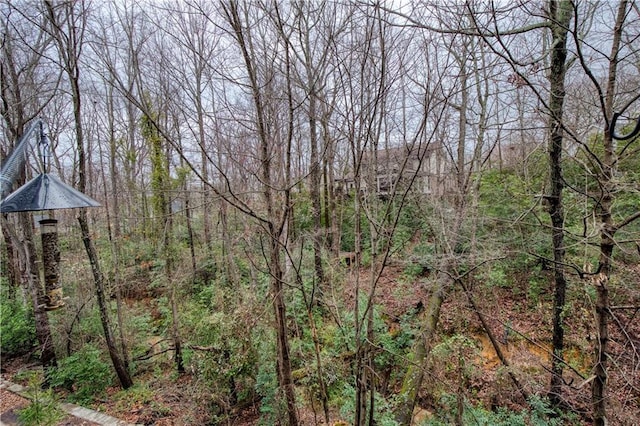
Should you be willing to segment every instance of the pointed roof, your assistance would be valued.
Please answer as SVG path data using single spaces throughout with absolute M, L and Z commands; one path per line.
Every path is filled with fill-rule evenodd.
M 33 179 L 5 198 L 0 205 L 0 211 L 4 213 L 24 211 L 35 211 L 73 208 L 90 207 L 99 207 L 99 203 L 86 195 L 64 183 L 57 176 L 44 173 Z

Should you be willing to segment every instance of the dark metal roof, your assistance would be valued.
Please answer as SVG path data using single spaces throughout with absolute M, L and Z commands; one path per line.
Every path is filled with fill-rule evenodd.
M 44 173 L 38 176 L 24 185 L 4 199 L 0 206 L 0 211 L 4 213 L 24 211 L 34 211 L 101 206 L 98 202 L 61 181 L 57 176 Z

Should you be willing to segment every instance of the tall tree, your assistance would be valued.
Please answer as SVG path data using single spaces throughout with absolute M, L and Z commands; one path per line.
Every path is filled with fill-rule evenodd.
M 569 1 L 549 0 L 543 19 L 530 25 L 514 28 L 504 28 L 496 31 L 493 21 L 489 24 L 482 22 L 482 13 L 469 6 L 475 27 L 488 45 L 511 66 L 514 72 L 512 80 L 517 87 L 527 86 L 542 103 L 548 116 L 547 123 L 549 178 L 550 192 L 544 196 L 548 209 L 551 225 L 553 259 L 552 263 L 554 282 L 553 328 L 552 333 L 553 356 L 551 358 L 551 379 L 549 395 L 554 406 L 559 406 L 562 400 L 564 335 L 564 321 L 567 283 L 565 268 L 565 215 L 563 201 L 564 180 L 563 176 L 564 124 L 565 79 L 570 62 L 567 47 L 568 34 L 573 17 L 573 4 Z M 522 34 L 531 34 L 540 29 L 549 29 L 551 38 L 550 48 L 546 50 L 529 49 L 528 57 L 519 58 L 509 46 L 509 41 Z M 544 61 L 548 67 L 548 89 L 542 86 L 536 78 L 537 70 L 541 67 L 533 62 L 533 55 L 541 55 L 539 61 Z M 492 9 L 493 17 L 511 13 L 511 11 Z M 529 13 L 524 6 L 523 13 Z M 547 92 L 548 98 L 544 99 Z
M 609 53 L 594 53 L 592 47 L 586 43 L 575 29 L 570 33 L 576 46 L 580 65 L 590 82 L 599 105 L 602 125 L 601 147 L 591 148 L 586 144 L 582 146 L 591 165 L 590 172 L 595 179 L 597 191 L 594 200 L 594 210 L 598 219 L 599 239 L 599 253 L 595 275 L 591 278 L 596 290 L 595 312 L 597 339 L 594 349 L 594 378 L 591 385 L 591 401 L 593 408 L 593 420 L 595 425 L 603 426 L 609 423 L 607 412 L 607 385 L 609 381 L 608 364 L 610 347 L 609 324 L 612 314 L 609 296 L 610 279 L 613 272 L 614 250 L 617 245 L 616 234 L 623 228 L 640 218 L 640 211 L 631 212 L 617 211 L 615 201 L 624 193 L 619 165 L 624 160 L 637 155 L 633 150 L 626 151 L 637 138 L 623 136 L 630 131 L 622 132 L 620 147 L 613 134 L 623 129 L 615 129 L 613 119 L 616 106 L 616 96 L 622 92 L 622 99 L 618 105 L 624 105 L 630 96 L 625 94 L 619 77 L 637 54 L 638 48 L 629 41 L 637 35 L 637 29 L 630 28 L 628 34 L 625 30 L 626 23 L 630 21 L 629 14 L 634 6 L 625 0 L 620 0 L 617 5 L 611 4 L 611 11 L 607 12 L 613 20 L 613 25 L 608 29 L 611 33 L 611 43 Z M 606 67 L 606 72 L 602 78 L 591 64 L 588 55 L 597 55 Z M 635 127 L 633 122 L 630 127 Z
M 550 194 L 546 197 L 549 207 L 549 213 L 552 225 L 552 237 L 554 260 L 553 266 L 554 276 L 553 338 L 552 376 L 551 374 L 550 398 L 554 406 L 560 406 L 562 394 L 564 357 L 564 312 L 566 301 L 566 283 L 564 262 L 565 256 L 564 233 L 564 218 L 563 193 L 564 182 L 562 169 L 564 100 L 565 96 L 565 78 L 568 65 L 567 39 L 570 23 L 573 17 L 573 7 L 570 1 L 553 1 L 549 1 L 549 22 L 551 23 L 552 47 L 549 64 L 550 68 L 548 76 L 550 88 L 549 111 L 549 170 Z
M 164 140 L 155 126 L 159 122 L 167 122 L 166 112 L 163 113 L 164 117 L 160 117 L 160 113 L 152 106 L 150 98 L 146 97 L 146 106 L 141 123 L 141 133 L 149 146 L 151 165 L 150 183 L 152 194 L 151 199 L 152 211 L 154 216 L 152 221 L 153 225 L 152 238 L 158 250 L 163 253 L 165 268 L 165 276 L 169 290 L 169 297 L 172 314 L 172 330 L 177 371 L 181 373 L 185 371 L 183 362 L 182 345 L 179 330 L 178 312 L 176 294 L 176 285 L 174 273 L 174 250 L 172 241 L 173 237 L 173 224 L 171 208 L 171 188 L 169 162 L 171 149 L 165 146 Z
M 32 16 L 26 11 L 10 4 L 2 8 L 2 27 L 3 39 L 0 49 L 2 56 L 0 63 L 0 111 L 7 140 L 19 141 L 30 121 L 38 117 L 53 95 L 61 70 L 50 69 L 51 73 L 45 72 L 43 56 L 51 44 L 51 38 L 43 29 L 42 18 Z M 18 222 L 9 221 L 6 214 L 3 214 L 1 226 L 8 258 L 8 273 L 15 286 L 20 277 L 33 306 L 36 334 L 40 348 L 40 359 L 45 370 L 56 366 L 57 362 L 48 315 L 44 308 L 44 294 L 41 282 L 34 239 L 33 221 L 29 212 L 18 213 Z M 5 159 L 16 146 L 1 146 L 0 153 Z M 17 184 L 23 184 L 28 174 L 22 173 Z
M 278 383 L 284 394 L 286 403 L 288 424 L 292 426 L 299 424 L 294 387 L 291 371 L 291 359 L 287 326 L 287 308 L 285 300 L 285 288 L 282 249 L 287 246 L 286 228 L 291 210 L 291 177 L 293 109 L 291 88 L 290 61 L 288 49 L 284 49 L 284 58 L 276 57 L 282 63 L 284 75 L 285 117 L 284 122 L 278 123 L 270 110 L 269 99 L 265 92 L 270 89 L 269 82 L 274 70 L 258 58 L 255 34 L 249 21 L 250 11 L 244 7 L 240 7 L 235 1 L 221 3 L 224 15 L 243 61 L 247 89 L 252 103 L 252 124 L 258 144 L 260 166 L 259 177 L 265 210 L 265 214 L 257 218 L 264 230 L 267 241 L 267 250 L 265 255 L 269 271 L 270 291 L 275 315 L 277 359 L 276 364 Z M 262 55 L 275 55 L 275 51 L 264 51 Z M 281 41 L 276 39 L 275 49 Z
M 113 142 L 111 164 L 120 169 L 114 176 L 120 175 L 123 181 L 122 188 L 118 195 L 124 198 L 123 206 L 127 220 L 123 220 L 121 224 L 126 232 L 133 233 L 143 230 L 146 224 L 144 194 L 140 189 L 146 174 L 146 159 L 147 149 L 139 135 L 138 123 L 140 119 L 140 109 L 136 103 L 131 101 L 131 96 L 141 88 L 140 79 L 148 73 L 141 71 L 148 56 L 150 40 L 154 32 L 137 5 L 124 3 L 96 10 L 96 16 L 100 16 L 96 23 L 87 29 L 90 35 L 86 45 L 101 66 L 99 70 L 101 77 L 114 93 L 108 96 L 116 102 L 114 112 L 118 112 L 118 120 L 113 123 L 117 124 L 118 136 Z
M 88 12 L 84 3 L 67 3 L 55 4 L 49 1 L 44 2 L 46 15 L 48 19 L 47 28 L 53 39 L 59 55 L 61 68 L 65 71 L 70 87 L 75 125 L 76 146 L 78 155 L 78 189 L 84 193 L 87 189 L 87 160 L 85 156 L 85 144 L 82 111 L 82 94 L 80 88 L 81 57 Z M 97 300 L 106 343 L 113 365 L 122 387 L 126 389 L 133 385 L 131 377 L 118 350 L 112 335 L 109 312 L 105 290 L 105 280 L 101 270 L 98 255 L 90 233 L 86 208 L 80 208 L 78 214 L 78 220 L 82 234 L 82 238 L 90 263 L 94 279 Z
M 109 233 L 113 260 L 113 277 L 117 303 L 117 315 L 121 350 L 125 367 L 129 370 L 129 362 L 128 347 L 125 334 L 122 300 L 122 293 L 123 281 L 121 275 L 122 256 L 121 251 L 121 246 L 122 242 L 121 237 L 122 231 L 120 206 L 119 175 L 117 164 L 117 148 L 115 116 L 115 103 L 113 85 L 107 83 L 106 90 L 107 127 L 106 131 L 109 144 L 109 171 L 112 200 L 113 231 Z M 106 177 L 103 177 L 105 186 L 107 181 Z M 112 227 L 109 223 L 109 231 Z M 109 214 L 107 218 L 109 221 Z
M 292 45 L 292 52 L 298 52 L 298 60 L 302 65 L 302 69 L 299 73 L 299 81 L 307 101 L 306 113 L 308 122 L 309 142 L 309 185 L 312 208 L 313 234 L 312 236 L 316 277 L 321 291 L 325 281 L 325 275 L 322 257 L 324 245 L 324 232 L 322 228 L 321 193 L 322 160 L 324 156 L 320 142 L 319 116 L 321 109 L 319 105 L 323 98 L 322 91 L 326 83 L 327 66 L 329 59 L 330 40 L 335 36 L 327 31 L 332 31 L 331 22 L 327 23 L 322 22 L 326 15 L 327 3 L 323 2 L 312 9 L 307 5 L 303 3 L 294 4 L 298 47 Z M 322 32 L 322 37 L 326 40 L 325 45 L 321 44 L 323 39 L 315 32 Z M 324 28 L 316 28 L 323 24 Z M 292 43 L 288 38 L 287 42 Z
M 212 172 L 214 160 L 211 130 L 208 126 L 210 115 L 215 114 L 214 104 L 213 75 L 215 67 L 215 53 L 219 41 L 211 30 L 211 16 L 214 12 L 213 7 L 202 2 L 195 2 L 182 5 L 177 4 L 171 8 L 167 18 L 172 24 L 159 29 L 175 44 L 175 57 L 165 57 L 166 66 L 175 71 L 167 77 L 174 79 L 177 87 L 182 87 L 185 99 L 182 109 L 184 119 L 200 150 L 201 197 L 203 229 L 203 235 L 208 257 L 213 257 L 212 211 L 213 201 L 213 194 L 209 185 L 214 179 Z M 223 234 L 228 231 L 223 228 Z M 223 215 L 222 221 L 227 220 Z

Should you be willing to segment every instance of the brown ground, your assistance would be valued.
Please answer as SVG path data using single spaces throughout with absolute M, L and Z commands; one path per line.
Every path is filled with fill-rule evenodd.
M 532 393 L 544 393 L 548 385 L 550 322 L 548 301 L 551 294 L 542 294 L 538 305 L 510 289 L 493 288 L 489 290 L 478 285 L 473 291 L 477 306 L 483 312 L 491 329 L 501 340 L 500 345 L 523 384 Z M 187 374 L 177 379 L 168 375 L 158 378 L 155 372 L 148 377 L 135 377 L 138 382 L 149 379 L 149 386 L 155 393 L 152 404 L 116 401 L 112 397 L 119 389 L 112 389 L 107 397 L 94 408 L 132 423 L 163 426 L 204 424 L 208 417 L 204 395 L 197 394 L 197 377 Z M 523 407 L 523 403 L 515 401 L 516 392 L 510 383 L 500 378 L 501 363 L 477 317 L 460 291 L 454 289 L 442 309 L 439 329 L 446 335 L 463 333 L 477 342 L 477 357 L 473 362 L 476 369 L 470 386 L 487 405 L 495 404 L 518 409 Z M 620 369 L 612 368 L 610 374 L 612 424 L 631 425 L 640 417 L 640 376 L 637 369 L 640 328 L 639 312 L 622 310 L 616 311 L 617 319 L 611 326 L 612 358 Z M 593 322 L 587 309 L 574 307 L 579 314 L 567 318 L 567 357 L 573 369 L 566 369 L 566 403 L 576 412 L 581 413 L 583 424 L 589 424 L 589 384 L 583 380 L 590 375 L 590 355 L 593 345 Z M 382 306 L 381 311 L 390 328 L 398 326 L 398 319 L 412 310 L 418 312 L 427 305 L 429 292 L 428 274 L 409 283 L 402 275 L 403 267 L 400 263 L 387 267 L 376 285 L 376 303 Z M 360 284 L 360 292 L 366 294 L 372 281 L 368 269 L 356 275 L 355 271 L 348 272 L 347 287 L 342 295 L 348 306 L 353 305 L 356 283 Z M 235 419 L 226 424 L 247 426 L 259 424 L 259 401 L 235 413 Z M 0 403 L 15 407 L 24 404 L 25 400 L 2 391 Z M 301 411 L 301 419 L 305 425 L 319 424 L 320 412 L 315 416 L 309 408 Z M 8 377 L 25 366 L 25 360 L 18 360 L 4 368 Z M 635 295 L 626 295 L 621 299 L 629 300 L 636 305 L 640 304 L 637 288 Z M 74 419 L 67 419 L 65 425 L 89 425 L 89 423 L 73 423 Z M 507 325 L 511 330 L 504 341 Z M 625 325 L 624 333 L 617 323 Z M 446 381 L 447 377 L 433 377 Z M 428 412 L 420 408 L 420 415 Z M 430 403 L 427 397 L 422 404 Z
M 28 404 L 28 400 L 18 395 L 8 391 L 4 389 L 0 389 L 0 412 L 4 413 L 6 411 L 13 408 L 22 408 Z

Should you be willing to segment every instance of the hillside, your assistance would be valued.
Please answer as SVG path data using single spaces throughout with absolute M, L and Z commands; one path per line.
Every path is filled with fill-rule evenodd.
M 462 289 L 453 287 L 443 308 L 432 362 L 416 412 L 416 424 L 436 424 L 434 419 L 444 419 L 455 414 L 455 395 L 463 398 L 468 415 L 484 418 L 490 412 L 508 414 L 540 409 L 524 400 L 506 374 L 511 370 L 528 394 L 544 397 L 550 378 L 550 291 L 531 292 L 525 275 L 505 277 L 512 285 L 498 286 L 476 281 L 471 292 L 477 312 Z M 138 355 L 134 363 L 134 388 L 125 392 L 114 386 L 112 373 L 97 381 L 92 370 L 96 361 L 103 370 L 105 360 L 76 358 L 64 368 L 77 380 L 71 389 L 82 392 L 75 396 L 62 388 L 56 388 L 60 399 L 81 400 L 88 406 L 132 423 L 155 425 L 182 425 L 219 423 L 241 425 L 263 425 L 268 398 L 258 392 L 241 387 L 249 380 L 256 386 L 260 376 L 238 374 L 235 378 L 237 401 L 233 404 L 227 391 L 217 381 L 221 371 L 210 372 L 202 362 L 190 361 L 185 374 L 176 374 L 169 339 L 157 335 L 158 324 L 166 320 L 161 307 L 162 291 L 154 290 L 147 271 L 139 271 L 139 265 L 128 269 L 132 274 L 124 280 L 138 290 L 125 299 L 128 322 L 149 321 L 150 328 L 141 328 L 128 340 Z M 398 256 L 390 261 L 378 279 L 375 299 L 376 343 L 373 348 L 379 372 L 376 387 L 382 398 L 392 398 L 399 391 L 406 354 L 429 302 L 431 272 L 423 270 L 417 275 L 410 275 L 411 265 Z M 567 320 L 566 383 L 565 403 L 572 414 L 571 424 L 589 424 L 588 378 L 590 374 L 594 330 L 587 304 L 575 303 Z M 611 402 L 618 424 L 632 425 L 640 412 L 637 402 L 629 398 L 638 382 L 634 379 L 633 345 L 637 345 L 640 329 L 633 310 L 620 309 L 615 320 L 625 329 L 613 329 L 611 335 L 617 368 L 611 371 Z M 337 325 L 325 311 L 324 318 L 318 320 L 326 376 L 340 375 L 333 380 L 344 381 L 353 365 L 353 353 L 334 342 Z M 359 270 L 342 266 L 344 285 L 333 289 L 336 305 L 327 301 L 326 311 L 353 310 L 355 287 L 371 282 L 371 268 L 363 267 Z M 294 370 L 300 402 L 300 419 L 306 423 L 323 425 L 320 402 L 310 391 L 312 365 Z M 32 352 L 22 356 L 3 360 L 3 377 L 26 385 L 27 371 L 38 371 L 37 359 Z M 196 339 L 196 334 L 184 323 L 185 347 L 194 346 L 192 358 L 217 359 L 225 349 L 214 344 L 207 347 Z M 331 424 L 348 419 L 348 398 L 335 389 L 331 401 Z M 482 314 L 509 366 L 501 362 L 477 315 Z M 309 329 L 291 329 L 294 345 L 303 344 Z M 635 283 L 628 294 L 617 293 L 622 300 L 640 300 L 639 286 Z M 620 264 L 634 277 L 636 267 Z M 69 316 L 71 306 L 54 316 Z M 233 370 L 237 367 L 230 361 L 224 368 Z M 228 335 L 227 339 L 240 339 L 241 335 Z M 186 298 L 181 309 L 188 309 Z M 91 347 L 101 347 L 98 340 Z

